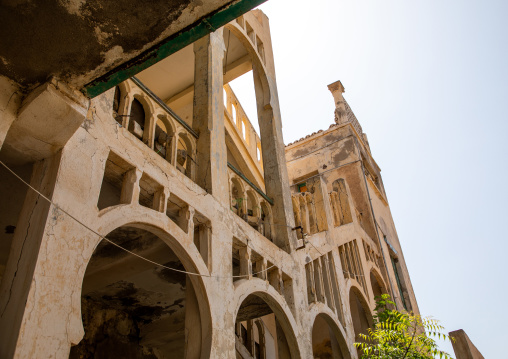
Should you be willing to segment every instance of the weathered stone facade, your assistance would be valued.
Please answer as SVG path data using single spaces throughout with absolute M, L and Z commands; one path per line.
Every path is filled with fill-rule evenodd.
M 13 81 L 0 77 L 0 160 L 17 173 L 20 179 L 1 166 L 1 233 L 0 358 L 356 358 L 355 337 L 371 325 L 375 296 L 387 292 L 395 298 L 398 308 L 419 312 L 378 168 L 373 158 L 365 134 L 343 96 L 344 89 L 340 81 L 329 86 L 336 104 L 335 123 L 328 129 L 284 147 L 268 18 L 260 10 L 251 11 L 177 52 L 148 69 L 91 100 L 55 78 L 26 95 Z M 252 70 L 255 87 L 260 134 L 256 133 L 228 82 Z M 41 193 L 28 188 L 21 179 Z

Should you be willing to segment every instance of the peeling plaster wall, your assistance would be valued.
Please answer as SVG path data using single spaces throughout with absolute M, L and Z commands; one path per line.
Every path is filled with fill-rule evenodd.
M 332 238 L 332 242 L 338 245 L 361 239 L 366 246 L 374 249 L 379 257 L 375 264 L 362 249 L 360 254 L 362 265 L 366 271 L 374 270 L 382 275 L 385 282 L 381 285 L 393 296 L 398 304 L 399 308 L 403 308 L 390 256 L 396 256 L 399 261 L 404 290 L 406 301 L 414 312 L 418 313 L 418 307 L 399 241 L 382 182 L 379 168 L 372 157 L 368 148 L 363 145 L 363 140 L 359 140 L 352 125 L 348 123 L 342 125 L 332 125 L 329 129 L 312 134 L 286 147 L 286 154 L 289 175 L 293 185 L 302 181 L 308 175 L 318 173 L 325 185 L 325 192 L 327 196 L 333 189 L 332 183 L 336 180 L 341 178 L 345 180 L 353 222 L 339 226 L 333 224 L 327 234 Z M 374 305 L 374 289 L 369 280 L 367 284 L 368 290 L 365 294 L 370 305 Z M 327 218 L 333 218 L 332 207 L 324 206 Z M 395 253 L 384 240 L 384 235 L 393 247 Z
M 110 2 L 48 0 L 43 2 L 24 0 L 22 1 L 4 1 L 0 6 L 0 31 L 3 35 L 3 45 L 0 54 L 0 74 L 8 77 L 26 88 L 32 88 L 46 81 L 49 77 L 56 76 L 78 88 L 145 50 L 160 41 L 190 25 L 202 17 L 231 1 L 216 0 L 208 1 L 191 0 L 163 1 L 143 1 L 125 0 Z

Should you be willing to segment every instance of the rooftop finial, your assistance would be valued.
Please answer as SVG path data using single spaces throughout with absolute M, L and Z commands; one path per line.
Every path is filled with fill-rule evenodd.
M 335 105 L 335 123 L 340 124 L 347 122 L 345 103 L 344 99 L 342 95 L 345 91 L 345 89 L 340 80 L 328 85 L 328 88 L 332 94 L 334 99 Z

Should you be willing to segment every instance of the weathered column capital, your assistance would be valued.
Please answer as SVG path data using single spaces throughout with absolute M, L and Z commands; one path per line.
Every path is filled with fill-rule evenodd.
M 21 162 L 31 162 L 50 157 L 63 148 L 70 138 L 76 131 L 86 118 L 90 101 L 80 92 L 54 78 L 35 89 L 23 100 L 16 119 L 12 124 L 5 140 L 5 145 L 10 148 Z

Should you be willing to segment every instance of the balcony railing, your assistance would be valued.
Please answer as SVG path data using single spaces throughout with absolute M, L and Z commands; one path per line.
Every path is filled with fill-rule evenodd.
M 198 134 L 159 98 L 140 81 L 134 77 L 123 82 L 115 88 L 113 111 L 113 116 L 118 123 L 146 145 L 188 177 L 194 180 L 196 163 L 195 158 L 196 141 Z
M 272 241 L 274 232 L 271 208 L 273 200 L 266 195 L 263 191 L 256 186 L 236 168 L 232 164 L 228 163 L 228 170 L 230 189 L 231 210 L 264 236 Z
M 234 133 L 233 135 L 238 139 L 239 145 L 243 146 L 251 159 L 253 164 L 256 166 L 261 175 L 263 170 L 262 163 L 261 141 L 259 136 L 243 109 L 238 99 L 229 85 L 224 85 L 224 92 L 225 120 L 231 125 L 227 127 Z

